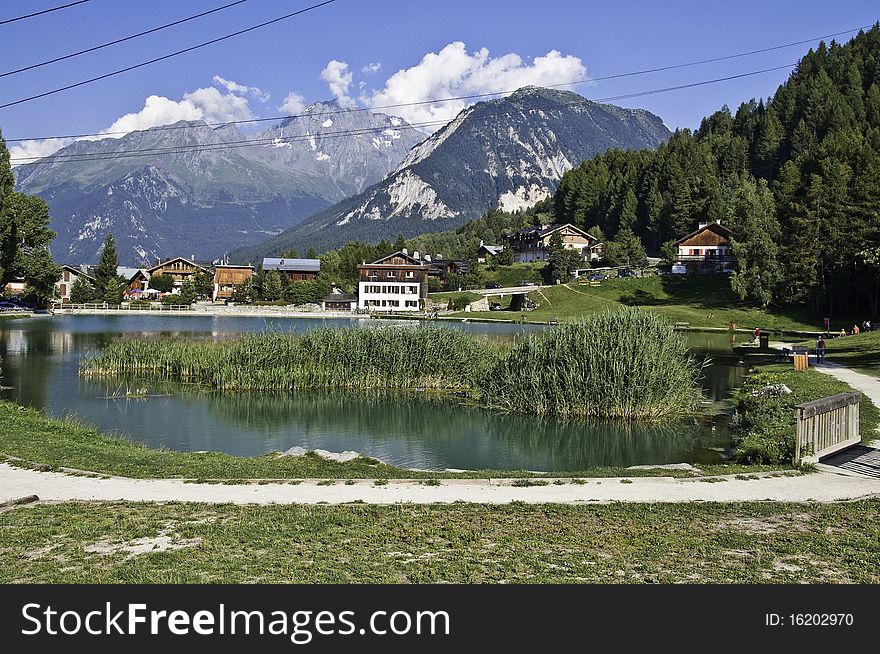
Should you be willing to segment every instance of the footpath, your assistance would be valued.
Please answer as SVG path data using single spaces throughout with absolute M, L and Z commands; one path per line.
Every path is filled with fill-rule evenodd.
M 622 502 L 650 503 L 659 502 L 740 502 L 763 501 L 792 502 L 830 502 L 880 496 L 880 479 L 823 471 L 807 474 L 786 472 L 687 478 L 660 477 L 590 478 L 574 483 L 569 479 L 561 479 L 558 485 L 547 479 L 547 485 L 516 486 L 513 479 L 471 479 L 439 480 L 439 485 L 429 486 L 418 480 L 389 480 L 380 486 L 373 480 L 338 481 L 331 485 L 319 479 L 285 482 L 234 484 L 191 483 L 181 479 L 97 478 L 19 468 L 0 463 L 0 503 L 35 495 L 42 501 L 58 502 L 75 501 L 193 502 L 247 504 L 342 504 L 356 502 L 375 504 L 415 503 L 420 504 L 463 502 L 501 504 L 515 502 L 580 504 Z

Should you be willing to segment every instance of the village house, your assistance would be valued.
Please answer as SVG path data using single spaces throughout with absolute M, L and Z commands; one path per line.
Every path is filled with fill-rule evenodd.
M 348 311 L 353 312 L 357 310 L 358 300 L 358 296 L 346 293 L 334 285 L 331 290 L 330 294 L 327 295 L 322 302 L 322 309 L 326 311 Z
M 54 285 L 56 299 L 62 304 L 70 302 L 70 292 L 74 282 L 78 279 L 82 279 L 89 283 L 94 283 L 94 278 L 83 269 L 65 264 L 61 266 L 61 275 Z
M 166 274 L 172 277 L 174 281 L 174 286 L 179 288 L 185 280 L 189 279 L 199 273 L 203 273 L 207 272 L 208 266 L 207 264 L 202 265 L 190 259 L 182 257 L 177 257 L 161 262 L 147 270 L 149 277 L 158 276 Z
M 253 278 L 254 271 L 254 267 L 249 265 L 241 265 L 217 264 L 214 270 L 212 300 L 215 302 L 228 300 L 232 298 L 236 287 Z
M 264 258 L 262 264 L 263 271 L 277 270 L 291 282 L 298 281 L 310 281 L 316 279 L 320 272 L 320 259 L 288 258 Z
M 735 262 L 731 249 L 731 230 L 718 221 L 711 223 L 699 223 L 698 229 L 673 243 L 678 248 L 677 263 L 686 267 L 687 273 L 712 273 L 723 272 L 732 270 Z
M 603 246 L 597 239 L 582 229 L 572 224 L 554 224 L 550 225 L 532 226 L 523 228 L 506 236 L 508 244 L 512 251 L 513 261 L 519 263 L 526 263 L 536 261 L 544 261 L 549 259 L 549 249 L 552 236 L 558 233 L 562 236 L 563 246 L 567 249 L 576 251 L 583 256 L 584 261 L 594 261 L 601 258 Z
M 358 266 L 359 280 L 358 308 L 370 311 L 402 311 L 417 312 L 422 308 L 427 297 L 427 282 L 430 264 L 409 255 L 405 249 L 381 258 L 369 264 L 365 262 Z
M 125 280 L 124 296 L 139 296 L 148 289 L 149 275 L 145 269 L 126 267 L 117 267 L 117 275 Z
M 477 262 L 481 263 L 485 263 L 490 259 L 498 255 L 503 249 L 503 245 L 489 245 L 485 244 L 481 241 L 476 253 Z

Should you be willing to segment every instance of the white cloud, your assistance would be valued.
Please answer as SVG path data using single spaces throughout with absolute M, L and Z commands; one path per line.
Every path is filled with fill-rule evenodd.
M 331 92 L 342 108 L 352 108 L 356 107 L 356 103 L 353 98 L 349 97 L 348 91 L 353 79 L 353 75 L 350 71 L 347 63 L 335 60 L 331 60 L 323 70 L 320 75 L 321 79 L 328 83 Z
M 29 140 L 20 142 L 8 148 L 11 160 L 11 165 L 14 167 L 18 165 L 29 163 L 35 159 L 47 156 L 72 143 L 75 139 L 66 139 L 53 138 L 41 140 Z
M 304 97 L 294 91 L 290 91 L 286 97 L 282 105 L 278 107 L 278 110 L 284 112 L 289 115 L 298 115 L 304 113 L 306 107 Z
M 371 74 L 378 73 L 381 69 L 381 63 L 369 63 L 361 69 L 361 72 L 365 74 Z
M 184 94 L 183 99 L 176 101 L 163 96 L 152 95 L 147 98 L 141 110 L 123 115 L 96 136 L 85 137 L 79 140 L 99 140 L 103 138 L 119 138 L 133 131 L 143 130 L 153 127 L 172 124 L 181 121 L 191 121 L 202 120 L 208 123 L 220 123 L 247 120 L 253 117 L 247 98 L 231 93 L 223 93 L 215 87 L 206 87 Z M 73 142 L 73 139 L 46 139 L 37 141 L 26 141 L 10 149 L 10 157 L 47 156 Z M 19 161 L 12 164 L 27 163 Z
M 509 92 L 528 85 L 548 86 L 586 78 L 586 68 L 579 58 L 571 55 L 563 56 L 560 52 L 553 50 L 528 62 L 517 54 L 511 53 L 492 58 L 485 47 L 470 55 L 463 42 L 452 42 L 439 52 L 426 54 L 418 65 L 397 72 L 386 80 L 384 88 L 361 95 L 361 101 L 368 106 L 373 107 L 479 94 Z M 393 108 L 386 111 L 413 123 L 436 121 L 448 122 L 467 106 L 482 98 L 471 100 L 459 100 Z M 443 126 L 439 124 L 423 127 L 432 132 Z
M 217 84 L 227 89 L 230 93 L 234 93 L 242 95 L 250 95 L 264 103 L 270 99 L 270 95 L 263 92 L 259 87 L 243 85 L 234 81 L 228 80 L 219 75 L 215 75 L 212 80 Z

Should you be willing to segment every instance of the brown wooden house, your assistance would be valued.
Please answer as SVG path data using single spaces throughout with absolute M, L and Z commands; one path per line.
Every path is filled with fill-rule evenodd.
M 423 308 L 427 292 L 427 281 L 431 266 L 411 256 L 404 250 L 369 263 L 358 264 L 359 278 L 358 308 L 370 311 L 418 311 Z
M 254 272 L 253 266 L 237 265 L 223 265 L 215 265 L 213 285 L 213 293 L 212 298 L 214 302 L 231 299 L 236 287 L 244 282 L 252 279 Z
M 316 279 L 320 272 L 320 259 L 286 258 L 264 258 L 262 265 L 263 271 L 276 270 L 290 282 L 301 281 L 310 281 Z
M 180 286 L 182 282 L 199 273 L 207 272 L 207 266 L 199 264 L 189 259 L 182 257 L 177 257 L 158 264 L 147 270 L 150 277 L 166 274 L 171 276 L 174 280 L 176 286 Z
M 677 262 L 686 267 L 688 273 L 714 273 L 732 270 L 735 262 L 731 249 L 731 230 L 724 226 L 720 222 L 700 223 L 697 230 L 678 240 L 674 244 L 678 249 Z

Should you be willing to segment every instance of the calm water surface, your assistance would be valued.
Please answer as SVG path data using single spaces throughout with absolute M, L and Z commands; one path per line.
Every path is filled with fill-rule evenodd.
M 40 408 L 56 418 L 73 413 L 105 432 L 115 433 L 152 446 L 184 451 L 212 450 L 250 457 L 295 446 L 335 451 L 354 450 L 399 466 L 421 468 L 576 470 L 599 466 L 714 461 L 730 441 L 725 416 L 683 422 L 661 427 L 568 421 L 487 412 L 411 394 L 381 395 L 367 393 L 315 392 L 288 394 L 247 393 L 223 394 L 188 385 L 151 381 L 143 383 L 151 393 L 169 395 L 144 399 L 107 399 L 120 383 L 82 379 L 77 374 L 78 361 L 121 335 L 168 336 L 178 338 L 224 338 L 240 333 L 266 330 L 301 331 L 320 326 L 374 325 L 378 321 L 174 316 L 62 316 L 0 321 L 0 350 L 3 390 L 0 397 Z M 731 334 L 689 334 L 692 351 L 712 358 L 702 382 L 706 398 L 722 403 L 740 383 L 742 370 L 730 353 Z M 448 328 L 464 330 L 493 339 L 511 340 L 536 327 L 513 325 L 447 323 Z M 419 329 L 419 323 L 401 322 Z

